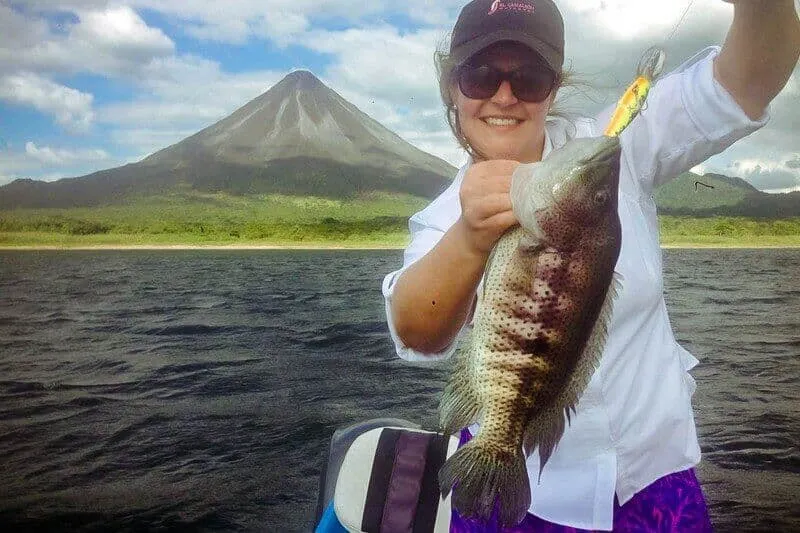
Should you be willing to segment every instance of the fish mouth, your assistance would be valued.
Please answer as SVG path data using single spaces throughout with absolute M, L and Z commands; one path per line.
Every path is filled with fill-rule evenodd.
M 604 136 L 602 144 L 598 148 L 595 154 L 585 160 L 584 163 L 588 165 L 607 166 L 614 164 L 617 159 L 618 161 L 621 151 L 621 147 L 619 137 Z

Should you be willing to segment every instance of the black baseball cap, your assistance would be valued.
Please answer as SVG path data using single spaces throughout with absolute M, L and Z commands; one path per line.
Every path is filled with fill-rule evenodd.
M 458 65 L 462 64 L 477 52 L 495 43 L 502 41 L 514 41 L 524 44 L 539 54 L 557 74 L 561 72 L 564 60 L 564 30 L 562 17 L 553 0 L 473 0 L 462 9 L 451 36 L 450 55 Z

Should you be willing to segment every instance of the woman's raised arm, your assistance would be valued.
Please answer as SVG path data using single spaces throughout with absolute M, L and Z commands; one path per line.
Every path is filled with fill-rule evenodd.
M 767 106 L 786 84 L 800 57 L 800 23 L 793 0 L 724 0 L 734 4 L 734 19 L 722 49 L 715 61 L 714 75 L 718 82 L 725 87 L 748 116 L 754 120 L 762 115 Z

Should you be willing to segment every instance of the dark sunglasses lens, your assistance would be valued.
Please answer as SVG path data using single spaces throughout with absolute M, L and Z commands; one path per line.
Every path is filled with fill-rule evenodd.
M 500 85 L 500 73 L 487 65 L 472 67 L 466 67 L 462 69 L 459 74 L 459 87 L 462 93 L 469 98 L 474 99 L 487 99 L 492 97 L 497 91 Z
M 537 103 L 545 100 L 555 86 L 556 76 L 552 71 L 538 67 L 531 66 L 518 69 L 510 73 L 503 73 L 487 65 L 480 66 L 470 66 L 462 68 L 458 78 L 459 88 L 464 95 L 472 99 L 488 99 L 495 95 L 503 79 L 510 79 L 512 90 L 515 96 L 521 100 L 528 102 Z
M 545 69 L 532 67 L 527 67 L 515 71 L 511 80 L 512 90 L 517 98 L 524 101 L 535 103 L 541 102 L 547 98 L 551 92 L 555 84 L 555 74 L 551 71 Z

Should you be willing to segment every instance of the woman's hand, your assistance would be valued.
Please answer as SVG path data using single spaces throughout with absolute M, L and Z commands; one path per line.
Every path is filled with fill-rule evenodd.
M 461 217 L 457 222 L 468 247 L 472 252 L 486 257 L 497 241 L 506 231 L 518 222 L 513 213 L 509 194 L 512 174 L 519 164 L 515 161 L 505 160 L 491 160 L 473 164 L 466 173 L 460 191 L 460 199 L 462 211 Z
M 460 189 L 461 217 L 428 253 L 407 269 L 397 280 L 392 301 L 392 313 L 397 334 L 405 345 L 421 353 L 439 353 L 451 344 L 465 322 L 469 320 L 475 302 L 475 291 L 481 280 L 488 256 L 497 240 L 517 222 L 513 214 L 509 193 L 512 174 L 520 163 L 513 161 L 495 160 L 473 164 L 466 173 Z

